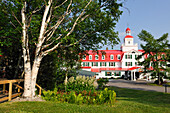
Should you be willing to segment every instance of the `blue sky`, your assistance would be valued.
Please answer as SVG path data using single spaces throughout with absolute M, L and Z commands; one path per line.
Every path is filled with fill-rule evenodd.
M 170 41 L 170 0 L 125 0 L 123 4 L 124 8 L 119 9 L 123 11 L 123 12 L 118 23 L 117 24 L 115 31 L 118 31 L 119 33 L 119 37 L 121 41 L 121 43 L 115 46 L 114 47 L 113 49 L 120 49 L 120 46 L 123 42 L 123 40 L 125 36 L 125 31 L 128 26 L 131 30 L 131 33 L 134 38 L 134 43 L 138 43 L 139 47 L 139 49 L 141 49 L 140 44 L 144 42 L 141 42 L 137 35 L 141 32 L 142 29 L 147 31 L 151 33 L 155 38 L 159 38 L 160 37 L 165 33 L 169 33 L 169 38 L 168 38 Z M 107 46 L 105 46 L 101 49 L 106 49 Z M 125 8 L 128 8 L 130 12 L 129 14 L 128 10 Z M 109 49 L 111 49 L 111 48 L 112 47 L 108 46 Z

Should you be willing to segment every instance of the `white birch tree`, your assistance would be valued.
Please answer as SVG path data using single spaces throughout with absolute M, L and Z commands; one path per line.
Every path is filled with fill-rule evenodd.
M 10 11 L 15 19 L 18 23 L 18 25 L 22 27 L 22 34 L 21 38 L 23 54 L 25 78 L 24 79 L 24 92 L 23 97 L 32 98 L 35 96 L 35 87 L 39 68 L 43 57 L 47 55 L 58 48 L 63 48 L 73 46 L 79 44 L 82 49 L 90 49 L 94 47 L 98 48 L 98 42 L 106 44 L 108 41 L 113 44 L 116 44 L 119 40 L 116 33 L 114 32 L 114 28 L 117 21 L 119 17 L 122 12 L 118 8 L 122 5 L 112 0 L 82 0 L 84 1 L 78 0 L 46 0 L 42 1 L 40 0 L 36 1 L 25 0 L 21 1 L 15 0 L 10 0 L 5 4 L 10 3 L 16 10 L 20 10 L 21 16 L 16 17 L 15 11 Z M 32 58 L 30 54 L 31 42 L 34 42 L 34 58 Z M 13 27 L 17 25 L 11 22 Z M 32 41 L 34 37 L 36 41 Z

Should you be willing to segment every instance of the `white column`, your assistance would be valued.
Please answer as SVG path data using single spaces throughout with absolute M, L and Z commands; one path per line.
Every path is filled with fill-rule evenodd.
M 131 81 L 133 81 L 133 72 L 131 70 Z
M 134 81 L 136 81 L 136 77 L 135 72 L 134 70 Z

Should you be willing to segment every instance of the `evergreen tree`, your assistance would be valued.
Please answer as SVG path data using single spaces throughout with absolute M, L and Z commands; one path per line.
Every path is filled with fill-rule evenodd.
M 160 84 L 161 76 L 161 71 L 165 71 L 166 73 L 167 69 L 167 65 L 168 53 L 169 55 L 168 50 L 168 46 L 169 40 L 167 39 L 168 37 L 168 33 L 164 34 L 163 35 L 163 36 L 157 39 L 153 38 L 155 37 L 153 36 L 148 32 L 144 30 L 141 31 L 138 36 L 141 41 L 144 41 L 145 45 L 141 44 L 141 46 L 144 51 L 144 53 L 138 57 L 138 59 L 142 57 L 142 56 L 145 57 L 144 61 L 140 62 L 139 63 L 139 64 L 144 66 L 145 72 L 147 71 L 148 72 L 155 72 L 158 77 L 158 84 Z

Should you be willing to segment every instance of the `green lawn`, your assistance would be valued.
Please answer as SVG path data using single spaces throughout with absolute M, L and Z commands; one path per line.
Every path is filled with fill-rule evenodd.
M 98 113 L 125 113 L 123 112 L 130 113 L 147 113 L 170 113 L 170 94 L 166 94 L 157 92 L 152 92 L 135 90 L 119 88 L 111 87 L 111 89 L 115 90 L 117 94 L 117 101 L 114 106 L 100 105 L 80 105 L 64 103 L 46 102 L 9 102 L 0 104 L 0 113 L 6 112 L 19 113 L 25 113 L 29 112 L 38 113 L 72 113 L 79 112 Z

